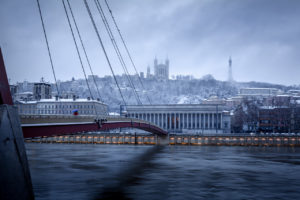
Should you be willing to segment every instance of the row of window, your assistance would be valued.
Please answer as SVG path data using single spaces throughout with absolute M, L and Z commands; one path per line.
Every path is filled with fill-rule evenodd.
M 48 108 L 53 108 L 51 109 L 58 108 L 70 108 L 77 109 L 88 108 L 92 108 L 93 110 L 94 106 L 92 105 L 43 105 L 45 106 L 41 105 L 38 107 L 42 108 L 43 108 L 43 107 L 47 109 Z
M 262 124 L 275 124 L 282 125 L 287 124 L 288 121 L 279 121 L 275 120 L 277 121 L 267 120 L 260 120 L 259 122 Z
M 64 111 L 60 110 L 37 110 L 33 109 L 35 110 L 27 109 L 19 109 L 20 114 L 72 114 L 72 110 L 62 110 Z M 81 110 L 83 111 L 79 111 L 79 114 L 95 114 L 95 110 Z
M 86 108 L 90 109 L 89 108 L 93 109 L 95 107 L 92 105 L 38 105 L 38 108 L 52 109 L 57 108 L 68 108 L 79 109 Z M 27 108 L 31 109 L 36 108 L 36 105 L 25 105 L 27 104 L 23 105 L 21 104 L 22 105 L 17 105 L 22 108 Z M 100 106 L 95 106 L 98 107 Z
M 36 114 L 71 114 L 73 113 L 72 110 L 63 110 L 65 111 L 58 110 L 60 111 L 54 110 L 38 110 L 38 113 Z M 79 112 L 79 114 L 95 114 L 95 111 L 93 110 L 86 110 Z
M 45 110 L 56 109 L 94 109 L 94 106 L 92 105 L 39 105 L 37 108 L 36 105 L 26 105 L 20 104 L 19 103 L 18 108 L 25 111 L 26 110 L 47 109 Z M 105 112 L 106 111 L 106 107 L 98 105 L 96 105 L 97 110 Z

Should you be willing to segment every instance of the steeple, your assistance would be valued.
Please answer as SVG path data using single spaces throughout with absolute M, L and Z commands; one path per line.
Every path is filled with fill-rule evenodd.
M 146 77 L 149 79 L 151 75 L 150 68 L 150 66 L 148 64 Z
M 234 80 L 233 81 L 232 68 L 232 60 L 230 55 L 228 63 L 229 64 L 228 68 L 229 66 L 228 73 L 228 82 L 233 82 Z
M 156 56 L 155 55 L 154 63 L 154 67 L 158 65 L 158 61 Z
M 169 62 L 168 55 L 165 62 L 166 66 L 169 66 Z

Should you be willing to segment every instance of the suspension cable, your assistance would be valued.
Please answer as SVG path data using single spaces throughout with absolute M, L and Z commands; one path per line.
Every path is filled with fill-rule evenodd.
M 124 39 L 118 26 L 115 19 L 111 9 L 110 8 L 109 4 L 108 4 L 107 0 L 105 0 L 106 5 L 108 9 L 112 19 L 113 19 L 114 24 L 118 32 L 122 42 L 124 46 L 130 60 L 133 67 L 134 67 L 135 71 L 137 74 L 141 85 L 143 89 L 144 90 L 146 91 L 143 83 L 140 77 L 136 68 L 136 66 L 128 49 Z M 146 96 L 150 104 L 152 104 L 152 103 L 147 93 L 146 92 Z
M 106 59 L 111 71 L 117 86 L 122 99 L 125 106 L 127 105 L 124 98 L 119 85 L 118 83 L 115 75 L 111 64 L 106 51 L 103 43 L 99 33 L 98 29 L 96 25 L 93 17 L 88 4 L 87 1 L 88 0 L 84 0 L 85 6 L 87 10 L 92 23 L 95 31 L 97 35 L 99 42 L 104 53 Z
M 88 82 L 85 70 L 83 64 L 79 50 L 76 40 L 73 30 L 69 17 L 65 4 L 64 0 L 62 0 L 62 1 L 64 8 L 64 9 L 67 19 L 72 35 L 73 39 L 76 49 L 78 56 L 82 69 L 85 79 L 87 86 L 93 102 L 96 115 L 97 115 L 97 119 L 99 117 L 98 114 L 97 109 L 95 104 L 93 95 L 91 91 L 90 86 Z
M 83 43 L 79 29 L 77 25 L 77 23 L 74 16 L 71 6 L 69 2 L 69 0 L 67 0 L 67 2 L 72 18 L 76 28 L 77 33 L 79 37 L 80 42 L 85 55 L 85 57 L 87 61 L 88 65 L 92 75 L 94 84 L 95 84 L 97 92 L 99 98 L 103 103 L 103 99 L 100 94 L 98 86 L 96 82 L 92 68 L 86 51 L 85 47 Z
M 129 74 L 128 70 L 121 53 L 115 40 L 114 36 L 108 23 L 106 19 L 105 15 L 101 6 L 98 0 L 94 0 L 95 3 L 98 11 L 105 26 L 107 32 L 113 45 L 115 51 L 117 55 L 122 67 L 123 67 L 124 72 L 129 83 L 130 84 L 136 98 L 137 102 L 137 103 L 142 105 L 142 103 L 138 94 L 131 78 Z
M 43 19 L 40 5 L 39 0 L 37 0 L 37 3 L 39 11 L 40 17 L 42 24 L 44 36 L 46 41 L 47 49 L 50 61 L 51 66 L 54 79 L 56 87 L 58 97 L 60 97 L 59 87 L 58 87 L 55 71 L 53 62 L 50 50 L 47 36 L 44 23 Z

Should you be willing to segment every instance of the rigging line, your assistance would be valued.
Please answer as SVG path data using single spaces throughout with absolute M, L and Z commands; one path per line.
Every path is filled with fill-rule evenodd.
M 93 102 L 95 111 L 98 119 L 98 116 L 99 118 L 95 102 L 94 101 L 93 95 L 90 88 L 87 78 L 85 70 L 83 64 L 80 54 L 76 40 L 71 24 L 67 10 L 65 4 L 64 0 L 62 0 L 62 1 L 64 8 L 67 19 L 72 35 L 73 39 L 76 49 L 80 62 L 82 69 L 85 79 L 87 86 Z
M 37 0 L 38 7 L 39 11 L 40 17 L 42 24 L 44 35 L 46 42 L 48 53 L 50 61 L 51 67 L 52 67 L 52 71 L 54 78 L 57 91 L 58 96 L 60 96 L 60 94 L 57 82 L 54 66 L 50 50 L 47 36 L 44 23 L 41 10 L 39 0 Z
M 84 0 L 85 6 L 87 10 L 92 23 L 95 31 L 97 35 L 99 42 L 104 53 L 105 57 L 107 61 L 113 76 L 117 86 L 123 102 L 125 106 L 126 105 L 127 105 L 124 98 L 118 83 L 115 75 L 111 64 L 106 51 L 103 43 L 98 30 L 93 17 L 88 4 L 87 1 L 88 0 Z
M 137 102 L 137 103 L 142 105 L 142 103 L 137 92 L 132 80 L 129 73 L 123 58 L 121 53 L 116 42 L 113 34 L 111 30 L 102 8 L 98 0 L 94 0 L 95 3 L 98 11 L 105 26 L 107 32 L 110 38 L 113 45 L 115 51 L 122 66 L 125 73 L 126 77 L 134 92 Z
M 79 37 L 83 51 L 84 51 L 85 57 L 87 61 L 88 65 L 92 75 L 94 84 L 95 84 L 98 95 L 98 96 L 103 103 L 103 99 L 100 94 L 98 86 L 95 79 L 94 75 L 89 59 L 84 45 L 82 40 L 80 32 L 75 19 L 71 6 L 69 2 L 69 0 L 67 0 L 68 7 L 69 7 L 72 18 L 76 28 L 77 33 Z
M 114 49 L 116 52 L 119 60 L 122 66 L 126 76 L 133 90 L 138 103 L 142 105 L 142 103 L 137 92 L 132 80 L 130 77 L 129 73 L 123 58 L 116 42 L 113 34 L 107 20 L 101 5 L 100 4 L 98 0 L 94 0 L 95 3 L 102 20 L 105 26 L 107 32 L 110 38 L 113 45 Z
M 134 95 L 136 99 L 138 104 L 142 104 L 142 103 L 137 92 L 135 87 L 130 77 L 125 63 L 118 47 L 114 39 L 114 37 L 107 22 L 100 5 L 100 9 L 99 8 L 97 4 L 97 1 L 95 1 L 96 6 L 103 22 L 105 26 L 107 32 L 113 45 L 115 51 L 117 55 L 123 69 L 126 77 L 134 93 Z M 100 10 L 101 9 L 101 12 Z
M 108 4 L 107 0 L 105 0 L 105 3 L 108 9 L 112 19 L 113 19 L 114 24 L 118 32 L 122 42 L 124 46 L 130 60 L 133 67 L 134 67 L 135 71 L 137 74 L 141 85 L 143 89 L 144 90 L 146 91 L 143 83 L 140 77 L 136 68 L 136 66 L 128 49 L 124 39 L 118 26 L 115 19 L 111 9 L 110 8 L 109 4 Z M 147 93 L 146 92 L 146 96 L 150 104 L 152 104 L 151 100 Z

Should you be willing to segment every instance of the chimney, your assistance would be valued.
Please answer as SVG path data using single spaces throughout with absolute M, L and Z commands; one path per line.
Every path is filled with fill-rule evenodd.
M 58 95 L 56 95 L 55 98 L 56 101 L 58 101 Z
M 90 99 L 90 97 L 87 97 L 88 102 Z
M 76 95 L 73 95 L 73 101 L 77 100 L 76 99 Z

